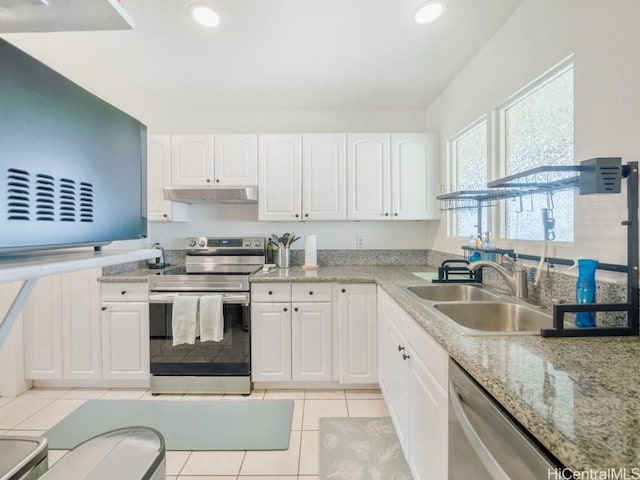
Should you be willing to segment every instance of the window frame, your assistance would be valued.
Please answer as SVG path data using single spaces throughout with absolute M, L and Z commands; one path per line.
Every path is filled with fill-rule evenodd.
M 447 141 L 447 182 L 442 193 L 450 193 L 455 190 L 459 190 L 457 179 L 457 150 L 456 146 L 457 142 L 484 124 L 486 126 L 487 144 L 486 169 L 487 179 L 491 179 L 491 144 L 492 140 L 490 118 L 490 114 L 484 114 L 460 130 Z M 452 238 L 467 238 L 458 234 L 457 229 L 457 212 L 447 212 L 447 237 Z M 488 210 L 487 215 L 487 225 L 482 229 L 486 231 L 487 226 L 492 224 L 492 219 Z
M 506 111 L 529 96 L 535 93 L 569 71 L 573 69 L 575 83 L 575 67 L 574 56 L 570 55 L 516 92 L 505 101 L 493 109 L 491 116 L 493 122 L 492 143 L 495 155 L 488 160 L 493 163 L 489 167 L 489 171 L 494 174 L 490 178 L 495 179 L 505 177 L 507 169 L 506 160 Z M 506 217 L 506 202 L 501 202 L 497 214 L 496 228 L 498 241 L 503 242 L 527 243 L 533 245 L 542 244 L 545 240 L 536 240 L 507 238 Z M 575 241 L 575 213 L 572 226 L 573 234 L 573 241 L 554 241 L 554 245 L 572 245 Z M 575 145 L 575 89 L 572 88 L 574 108 L 573 114 L 574 126 L 574 147 Z

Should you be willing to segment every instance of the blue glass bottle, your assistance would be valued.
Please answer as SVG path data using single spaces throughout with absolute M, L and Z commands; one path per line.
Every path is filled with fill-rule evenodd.
M 595 303 L 595 291 L 596 287 L 595 282 L 595 272 L 599 261 L 591 259 L 578 259 L 578 279 L 576 285 L 576 302 L 579 304 Z M 577 327 L 596 327 L 595 312 L 577 312 L 575 318 L 575 323 Z

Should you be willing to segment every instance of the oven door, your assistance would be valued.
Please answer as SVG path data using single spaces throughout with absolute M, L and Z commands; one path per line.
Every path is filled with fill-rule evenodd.
M 201 342 L 197 337 L 194 345 L 184 344 L 173 346 L 172 331 L 172 313 L 173 301 L 177 293 L 164 293 L 149 292 L 150 355 L 150 371 L 152 375 L 163 376 L 250 376 L 250 292 L 221 292 L 223 299 L 224 333 L 221 342 Z M 213 292 L 188 292 L 179 295 L 211 295 Z

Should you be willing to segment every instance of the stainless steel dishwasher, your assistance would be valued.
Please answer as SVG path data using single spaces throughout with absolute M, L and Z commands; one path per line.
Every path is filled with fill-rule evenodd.
M 477 480 L 537 480 L 556 477 L 552 473 L 562 466 L 531 438 L 529 434 L 506 413 L 502 409 L 457 363 L 451 360 L 449 371 L 450 375 L 449 394 L 449 445 L 448 478 L 457 480 L 467 478 Z

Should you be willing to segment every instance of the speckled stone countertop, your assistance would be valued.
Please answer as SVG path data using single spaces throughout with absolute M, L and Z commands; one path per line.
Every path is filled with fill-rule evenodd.
M 162 270 L 141 268 L 142 269 L 129 270 L 99 277 L 99 281 L 105 283 L 143 283 L 148 281 L 148 276 L 158 274 L 162 272 Z
M 299 267 L 254 274 L 251 282 L 376 282 L 435 339 L 530 432 L 566 466 L 572 469 L 603 471 L 610 468 L 640 468 L 640 337 L 616 337 L 545 339 L 539 336 L 466 336 L 453 329 L 433 308 L 407 291 L 405 286 L 427 284 L 411 272 L 430 271 L 429 267 L 411 266 L 375 267 L 331 266 L 308 272 Z
M 500 403 L 551 452 L 570 469 L 603 471 L 610 468 L 640 468 L 640 337 L 618 337 L 544 339 L 539 336 L 466 336 L 453 329 L 427 302 L 422 301 L 406 290 L 405 286 L 428 284 L 411 273 L 431 271 L 431 267 L 417 265 L 413 266 L 322 266 L 318 271 L 305 271 L 300 267 L 274 269 L 267 273 L 260 271 L 251 277 L 251 282 L 304 282 L 377 283 Z M 157 270 L 140 269 L 102 277 L 103 282 L 145 282 L 149 274 L 156 274 Z

